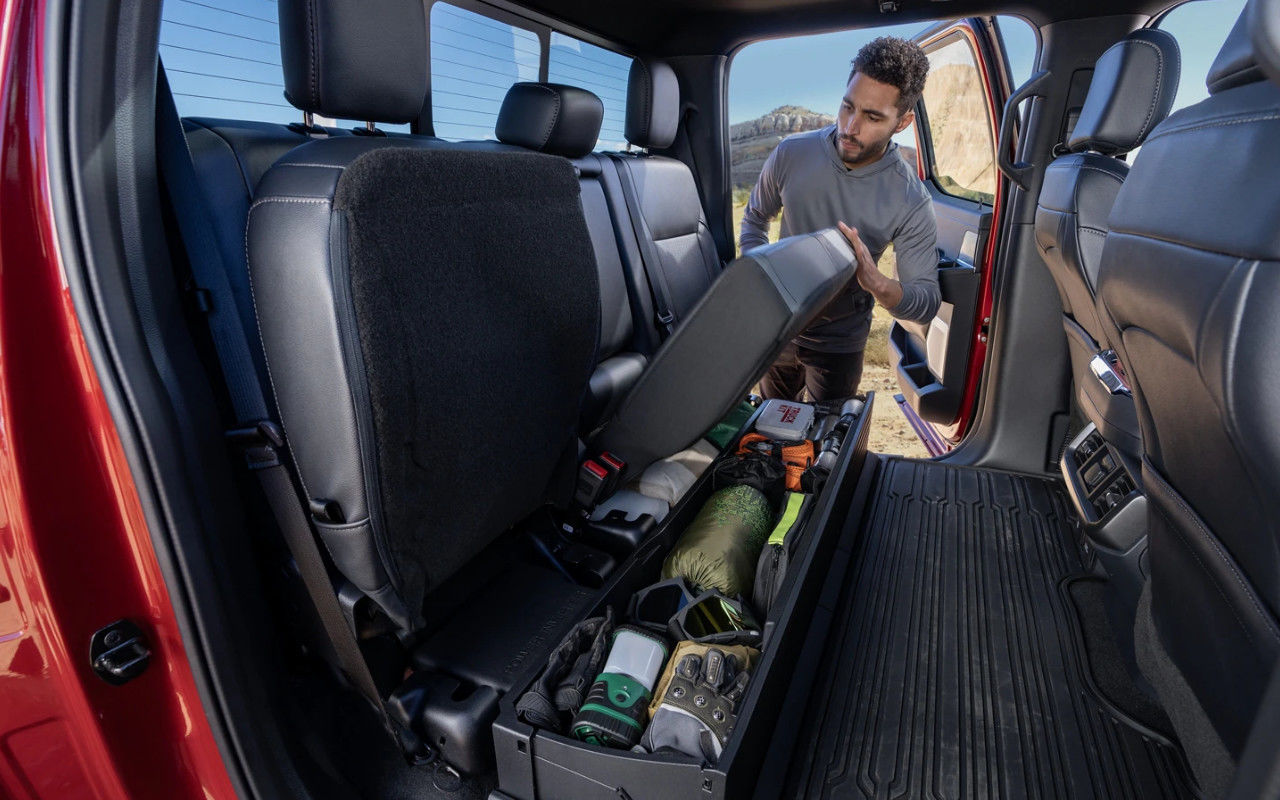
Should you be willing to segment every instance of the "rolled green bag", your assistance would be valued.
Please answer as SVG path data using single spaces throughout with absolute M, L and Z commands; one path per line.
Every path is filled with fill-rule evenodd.
M 757 562 L 771 528 L 773 510 L 764 495 L 757 489 L 743 484 L 720 489 L 710 497 L 680 538 L 664 563 L 662 573 L 664 579 L 682 577 L 701 591 L 715 589 L 730 597 L 745 596 L 752 590 Z

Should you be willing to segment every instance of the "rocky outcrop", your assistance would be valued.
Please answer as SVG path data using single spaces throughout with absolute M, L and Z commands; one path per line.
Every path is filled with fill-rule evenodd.
M 835 117 L 796 106 L 784 105 L 756 119 L 735 124 L 730 127 L 731 167 L 731 182 L 734 187 L 749 189 L 754 186 L 763 165 L 768 156 L 783 138 L 791 134 L 821 128 L 833 123 Z

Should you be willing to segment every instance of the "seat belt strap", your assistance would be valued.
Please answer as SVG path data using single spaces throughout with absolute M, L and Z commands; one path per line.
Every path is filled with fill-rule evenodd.
M 161 66 L 157 86 L 157 144 L 160 172 L 167 188 L 193 275 L 213 299 L 207 316 L 216 354 L 229 390 L 233 412 L 240 426 L 226 434 L 245 456 L 247 467 L 256 476 L 294 560 L 327 637 L 324 656 L 376 710 L 388 732 L 403 750 L 406 742 L 387 710 L 336 595 L 310 521 L 288 467 L 284 436 L 278 425 L 267 420 L 268 410 L 241 321 L 237 312 L 218 242 L 167 79 Z
M 640 199 L 626 165 L 619 162 L 624 156 L 610 156 L 623 191 L 624 199 L 644 264 L 655 306 L 655 315 L 664 332 L 664 338 L 670 336 L 674 329 L 676 320 L 664 265 L 654 245 L 650 229 L 640 210 Z
M 206 315 L 213 343 L 229 393 L 232 407 L 238 425 L 248 425 L 268 417 L 268 409 L 249 344 L 227 275 L 226 260 L 215 234 L 203 190 L 196 175 L 188 145 L 164 71 L 159 69 L 157 96 L 157 145 L 161 177 L 167 188 L 193 276 L 201 288 L 208 292 L 210 300 Z

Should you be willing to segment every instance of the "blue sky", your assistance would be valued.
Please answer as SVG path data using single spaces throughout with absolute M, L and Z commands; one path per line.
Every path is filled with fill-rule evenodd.
M 863 44 L 880 35 L 912 37 L 930 26 L 911 24 L 764 41 L 748 45 L 737 53 L 730 68 L 729 103 L 730 122 L 752 120 L 783 104 L 798 105 L 834 115 L 843 92 L 852 58 Z M 1197 0 L 1176 8 L 1161 26 L 1171 31 L 1182 45 L 1183 62 L 1182 79 L 1175 108 L 1189 105 L 1207 96 L 1203 82 L 1213 58 L 1243 6 L 1245 0 Z M 999 17 L 999 22 L 1013 69 L 1015 86 L 1030 76 L 1038 42 L 1027 22 L 1015 17 Z
M 160 47 L 181 114 L 290 122 L 302 117 L 282 96 L 276 0 L 165 0 Z M 484 138 L 492 135 L 492 124 L 506 86 L 515 81 L 536 79 L 536 38 L 530 33 L 439 2 L 433 7 L 432 32 L 435 113 L 440 134 L 454 138 Z M 729 109 L 731 123 L 755 118 L 783 104 L 793 104 L 832 114 L 836 109 L 854 53 L 866 42 L 878 35 L 914 36 L 928 26 L 913 24 L 765 41 L 749 45 L 737 53 L 730 70 Z M 615 53 L 555 33 L 550 54 L 550 79 L 586 87 L 604 98 L 605 122 L 600 147 L 611 149 L 620 146 L 628 59 Z M 1204 75 L 1245 0 L 1198 0 L 1175 9 L 1163 27 L 1172 30 L 1183 46 L 1183 73 L 1176 108 L 1205 97 Z M 1037 42 L 1029 26 L 1017 18 L 1001 17 L 1001 21 L 1017 84 L 1030 74 Z

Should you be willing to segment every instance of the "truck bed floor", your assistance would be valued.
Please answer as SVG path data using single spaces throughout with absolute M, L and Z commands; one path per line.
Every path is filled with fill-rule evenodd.
M 892 458 L 883 465 L 813 689 L 786 783 L 786 797 L 859 798 L 970 798 L 1003 797 L 1089 798 L 1186 797 L 1195 795 L 1178 747 L 1111 715 L 1091 690 L 1075 609 L 1060 586 L 1066 577 L 1084 572 L 1068 502 L 1054 483 L 1034 477 Z

